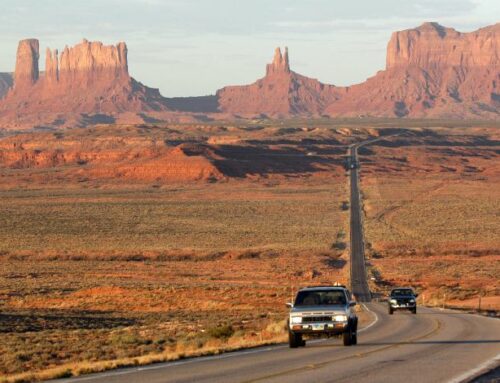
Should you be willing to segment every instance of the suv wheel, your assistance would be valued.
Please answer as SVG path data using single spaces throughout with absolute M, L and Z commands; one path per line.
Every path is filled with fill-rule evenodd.
M 417 308 L 416 307 L 414 308 L 410 311 L 414 314 L 418 313 L 417 312 Z
M 343 334 L 343 345 L 346 346 L 350 346 L 354 344 L 353 341 L 354 336 L 353 335 L 352 327 L 353 326 L 349 325 L 347 331 L 346 330 Z
M 296 348 L 301 346 L 305 346 L 305 342 L 302 338 L 302 334 L 298 334 L 294 333 L 291 331 L 289 331 L 289 347 L 292 348 Z
M 393 315 L 394 309 L 393 311 L 392 307 L 389 306 L 388 310 L 388 314 L 391 315 Z
M 355 345 L 357 344 L 357 326 L 358 322 L 357 317 L 354 323 L 354 329 L 352 333 L 352 344 Z

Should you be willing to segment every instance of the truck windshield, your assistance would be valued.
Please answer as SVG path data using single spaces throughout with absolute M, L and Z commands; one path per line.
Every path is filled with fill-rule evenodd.
M 413 295 L 413 291 L 410 289 L 396 289 L 391 292 L 391 296 L 404 296 Z
M 301 291 L 299 292 L 295 301 L 294 306 L 306 306 L 329 305 L 346 305 L 346 298 L 345 293 L 341 290 L 315 290 L 313 291 Z

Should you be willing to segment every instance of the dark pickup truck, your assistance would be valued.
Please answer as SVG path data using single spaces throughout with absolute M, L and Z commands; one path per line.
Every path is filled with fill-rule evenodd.
M 417 313 L 417 306 L 416 299 L 418 295 L 411 288 L 403 287 L 392 289 L 390 295 L 388 299 L 388 312 L 391 316 L 395 310 L 408 310 L 415 314 Z

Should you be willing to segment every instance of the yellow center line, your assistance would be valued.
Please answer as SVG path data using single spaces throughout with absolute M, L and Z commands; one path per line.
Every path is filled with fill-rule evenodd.
M 306 369 L 312 370 L 321 368 L 329 364 L 335 363 L 349 359 L 356 358 L 365 357 L 372 354 L 411 343 L 425 338 L 430 336 L 439 331 L 442 326 L 440 321 L 435 318 L 431 318 L 435 323 L 435 327 L 430 331 L 422 335 L 407 339 L 401 341 L 393 344 L 382 347 L 372 350 L 341 357 L 314 364 L 308 364 L 305 366 L 298 367 L 276 373 L 245 381 L 243 383 L 250 383 L 259 382 L 265 380 L 298 372 L 302 372 Z

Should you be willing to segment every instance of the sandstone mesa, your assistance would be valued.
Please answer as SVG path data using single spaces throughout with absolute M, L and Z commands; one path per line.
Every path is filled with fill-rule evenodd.
M 66 47 L 60 52 L 47 48 L 44 73 L 39 70 L 39 42 L 35 39 L 22 40 L 19 44 L 14 75 L 0 73 L 0 95 L 6 95 L 0 102 L 0 121 L 4 127 L 63 126 L 79 126 L 99 122 L 178 122 L 213 119 L 268 117 L 272 118 L 329 116 L 334 117 L 411 117 L 500 119 L 500 23 L 467 33 L 462 33 L 435 23 L 425 23 L 418 27 L 393 33 L 387 47 L 386 68 L 362 83 L 347 87 L 336 87 L 299 74 L 291 70 L 288 49 L 283 52 L 277 47 L 272 62 L 266 66 L 265 76 L 252 84 L 241 86 L 228 86 L 218 90 L 214 96 L 175 98 L 163 98 L 157 89 L 150 88 L 132 78 L 128 73 L 127 48 L 124 42 L 109 46 L 85 40 L 73 47 Z

